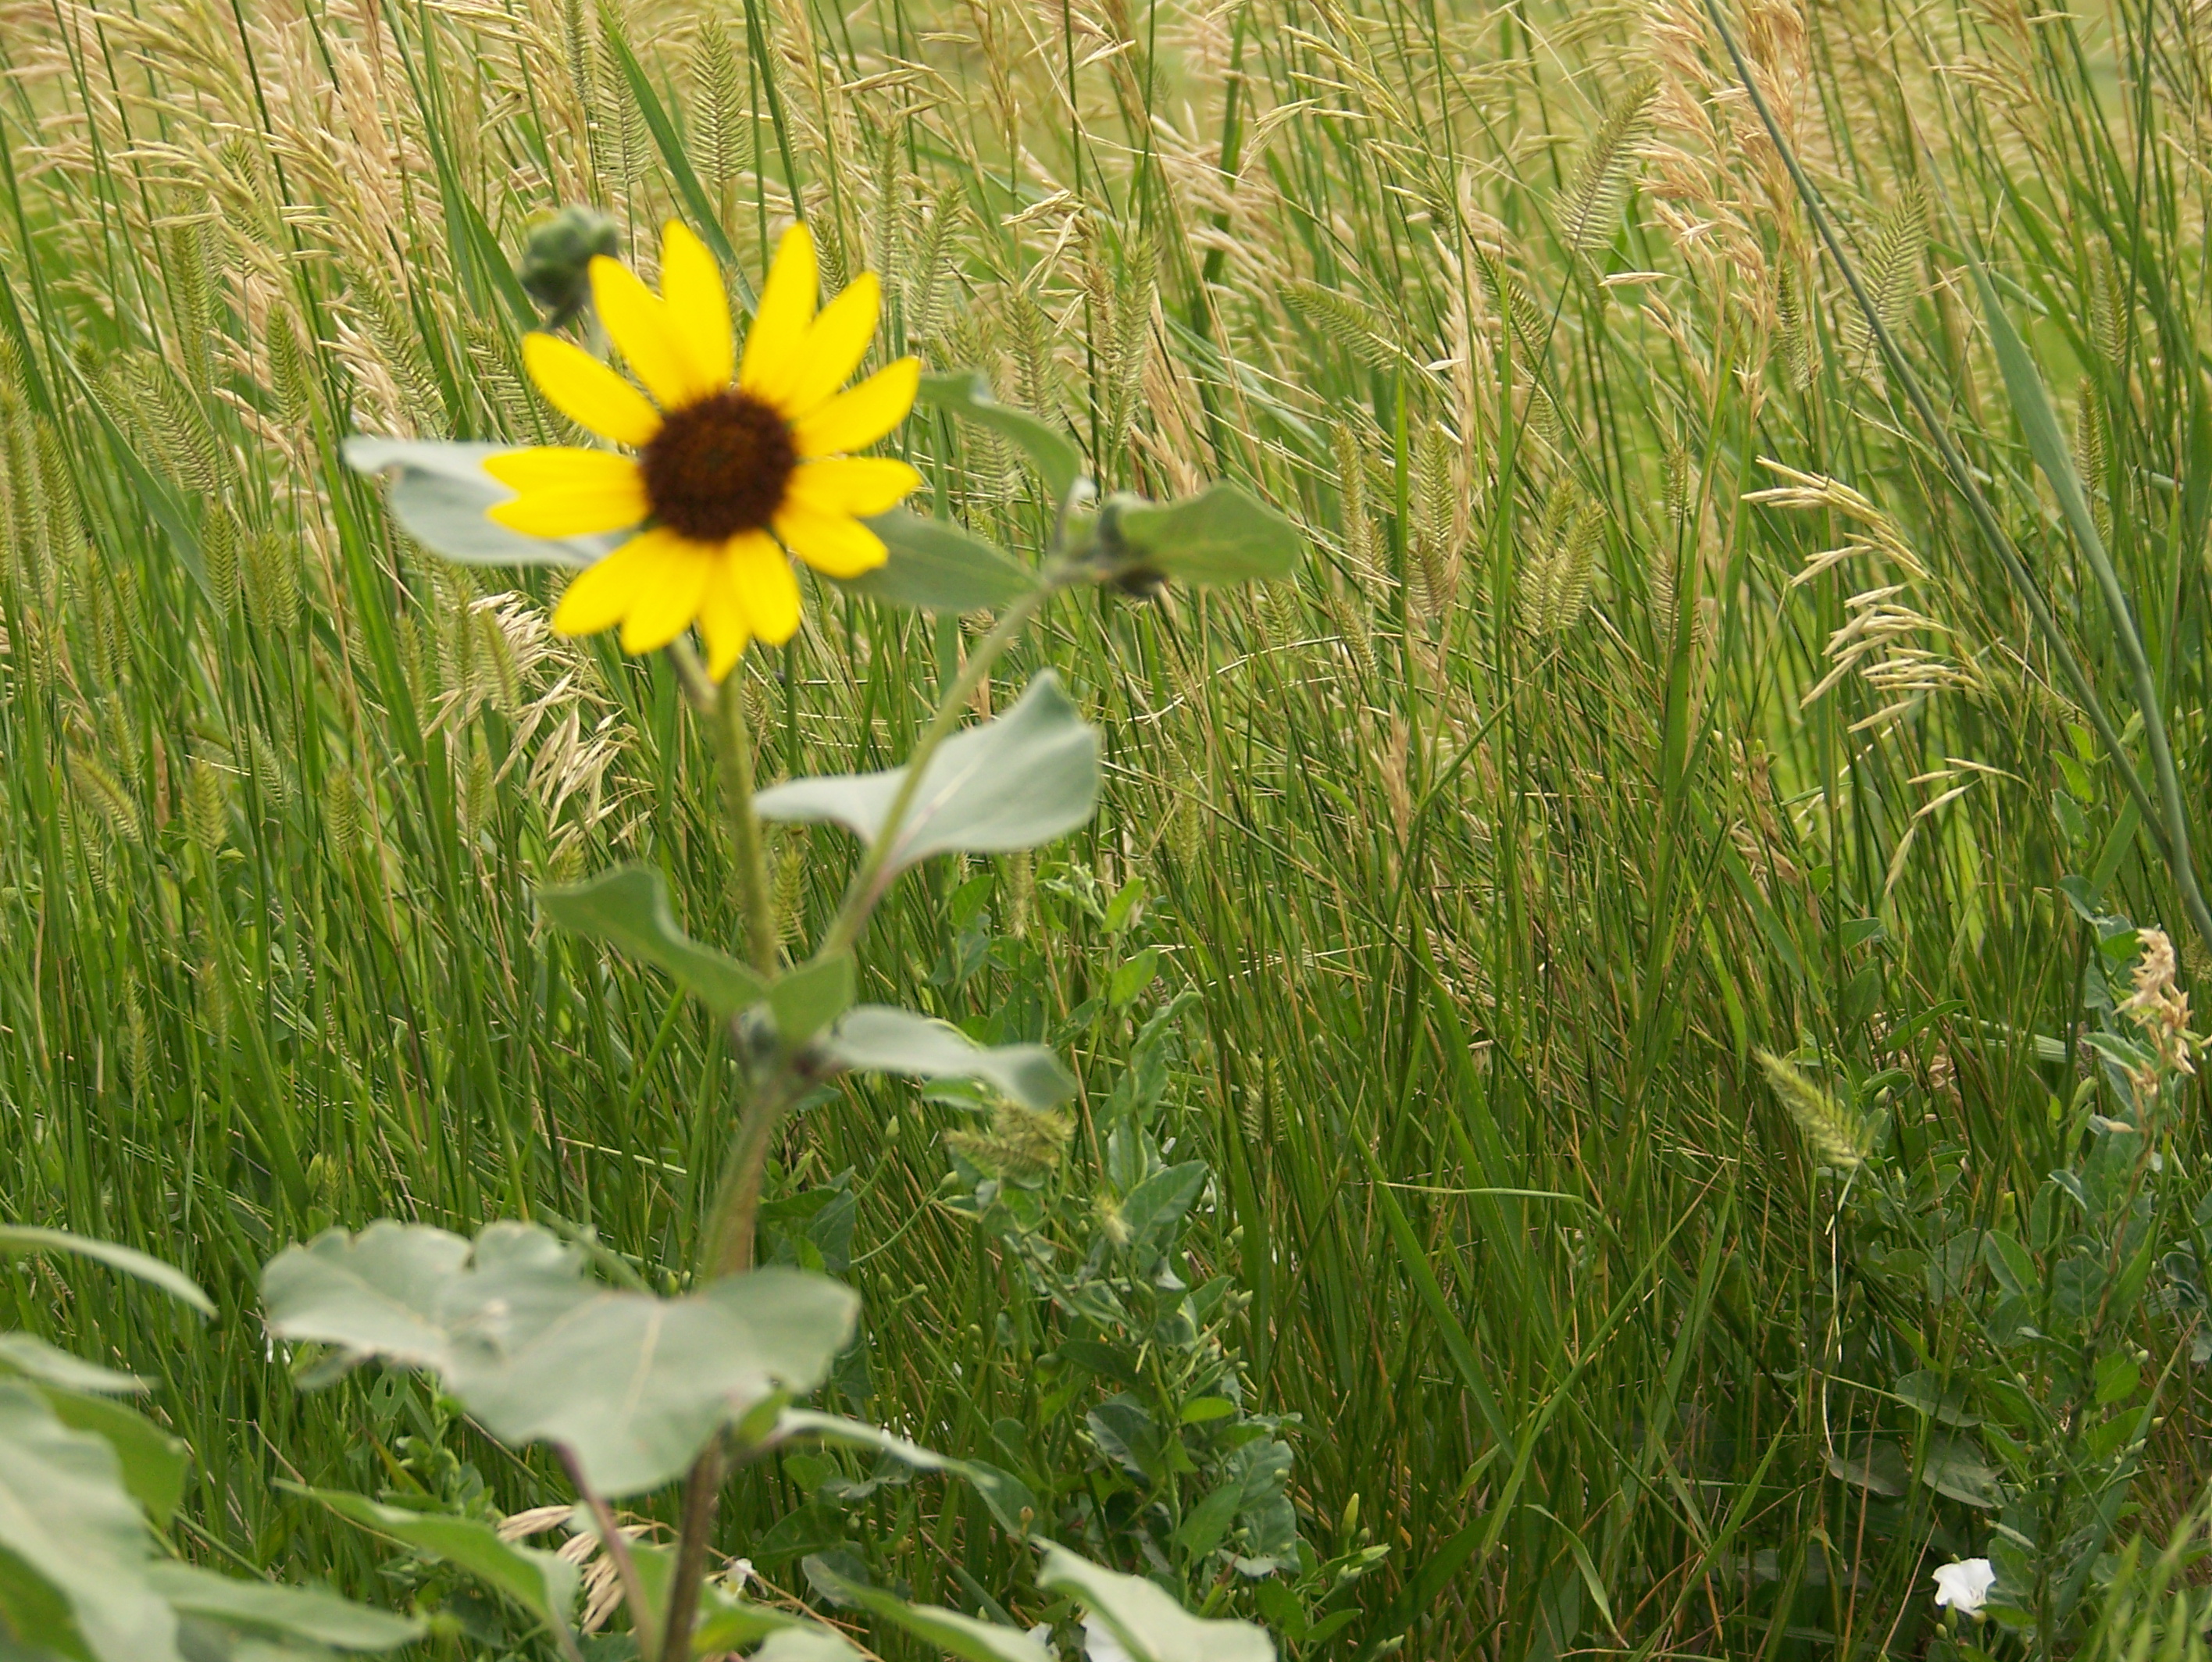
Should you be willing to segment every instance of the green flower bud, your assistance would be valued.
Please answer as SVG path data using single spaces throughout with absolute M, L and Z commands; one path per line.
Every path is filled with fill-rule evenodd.
M 548 328 L 561 328 L 586 312 L 590 305 L 589 264 L 595 256 L 616 257 L 620 242 L 613 220 L 591 208 L 571 205 L 533 221 L 518 276 L 526 291 L 545 310 Z

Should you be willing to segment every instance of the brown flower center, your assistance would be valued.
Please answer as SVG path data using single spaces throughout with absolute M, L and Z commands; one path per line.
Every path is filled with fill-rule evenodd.
M 687 539 L 711 543 L 767 526 L 784 500 L 787 487 L 799 459 L 789 428 L 775 409 L 743 392 L 731 389 L 665 414 L 662 428 L 643 449 L 639 462 L 653 518 Z

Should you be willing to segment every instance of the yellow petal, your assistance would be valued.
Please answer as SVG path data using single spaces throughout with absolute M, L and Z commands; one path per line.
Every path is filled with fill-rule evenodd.
M 775 531 L 794 555 L 818 571 L 834 578 L 850 578 L 885 563 L 887 547 L 876 533 L 848 514 L 819 513 L 795 503 L 787 503 L 775 517 Z
M 701 604 L 698 623 L 708 649 L 708 670 L 711 678 L 720 682 L 739 661 L 751 635 L 747 616 L 726 556 L 714 561 Z
M 752 532 L 732 537 L 724 554 L 726 578 L 740 600 L 752 633 L 768 645 L 782 645 L 796 631 L 800 617 L 800 598 L 796 578 L 784 553 L 764 533 Z
M 590 535 L 627 528 L 644 520 L 649 511 L 642 479 L 632 466 L 625 477 L 534 488 L 488 510 L 486 518 L 505 527 L 532 537 L 555 537 Z
M 808 459 L 862 449 L 892 431 L 909 413 L 919 389 L 920 360 L 909 356 L 896 361 L 793 424 L 793 436 L 800 457 Z
M 811 235 L 803 224 L 795 224 L 783 234 L 746 338 L 738 384 L 743 390 L 767 398 L 765 389 L 787 379 L 814 315 L 818 290 L 817 263 Z
M 711 391 L 729 386 L 734 373 L 734 344 L 728 301 L 716 260 L 699 237 L 680 221 L 672 219 L 665 226 L 662 248 L 661 287 L 665 306 L 699 383 Z
M 831 458 L 803 464 L 792 475 L 786 500 L 820 513 L 866 517 L 886 512 L 921 485 L 921 475 L 909 464 L 893 458 Z
M 603 451 L 568 446 L 539 446 L 491 456 L 483 463 L 486 474 L 520 493 L 548 488 L 570 488 L 583 485 L 617 486 L 638 477 L 637 464 L 632 458 Z
M 525 336 L 521 347 L 526 369 L 545 398 L 557 409 L 590 432 L 617 443 L 639 447 L 648 443 L 659 429 L 661 418 L 648 400 L 614 370 L 571 343 L 549 334 L 533 332 Z
M 596 634 L 623 620 L 641 589 L 653 583 L 680 539 L 666 530 L 656 529 L 641 533 L 573 579 L 562 595 L 552 621 L 556 632 L 568 636 Z
M 673 549 L 651 581 L 641 585 L 625 616 L 621 640 L 624 650 L 635 652 L 650 652 L 668 644 L 690 626 L 696 616 L 715 555 L 709 546 L 680 538 L 672 538 Z
M 828 305 L 813 321 L 780 387 L 763 389 L 763 395 L 779 405 L 792 420 L 804 419 L 830 399 L 862 362 L 877 326 L 880 305 L 880 284 L 873 272 L 863 272 Z
M 668 306 L 626 267 L 611 258 L 599 255 L 590 264 L 593 296 L 600 320 L 630 367 L 665 410 L 680 408 L 717 389 L 701 381 Z

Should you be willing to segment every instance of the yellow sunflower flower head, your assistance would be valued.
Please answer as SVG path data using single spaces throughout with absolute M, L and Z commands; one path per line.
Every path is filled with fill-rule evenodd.
M 636 535 L 572 580 L 554 616 L 556 631 L 577 636 L 620 625 L 625 650 L 651 652 L 697 623 L 718 681 L 736 664 L 750 639 L 781 645 L 799 622 L 799 590 L 785 551 L 831 578 L 851 578 L 884 562 L 887 549 L 860 519 L 887 511 L 921 483 L 919 474 L 902 460 L 850 455 L 888 434 L 909 412 L 918 391 L 920 362 L 908 356 L 841 391 L 866 355 L 877 324 L 880 294 L 875 274 L 863 273 L 817 313 L 817 265 L 809 233 L 795 225 L 781 240 L 740 360 L 717 264 L 696 235 L 673 220 L 665 227 L 659 296 L 616 259 L 598 256 L 588 267 L 594 303 L 605 330 L 645 391 L 574 344 L 547 333 L 526 335 L 522 354 L 532 379 L 550 403 L 589 431 L 635 454 L 568 446 L 535 447 L 490 458 L 485 470 L 519 494 L 488 510 L 489 519 L 524 535 L 567 537 L 639 528 Z

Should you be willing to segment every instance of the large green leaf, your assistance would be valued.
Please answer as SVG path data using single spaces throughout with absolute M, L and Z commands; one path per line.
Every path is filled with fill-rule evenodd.
M 797 967 L 777 979 L 769 990 L 768 998 L 779 1034 L 788 1045 L 802 1044 L 852 1006 L 854 985 L 854 963 L 850 953 L 840 953 Z
M 198 1616 L 352 1651 L 387 1651 L 422 1635 L 424 1627 L 419 1621 L 365 1607 L 326 1592 L 228 1577 L 181 1562 L 161 1562 L 149 1567 L 147 1581 L 179 1614 Z
M 182 1499 L 191 1458 L 188 1446 L 131 1408 L 100 1397 L 43 1385 L 35 1386 L 64 1424 L 102 1438 L 114 1453 L 124 1487 L 158 1525 L 166 1526 Z
M 817 1557 L 806 1561 L 806 1573 L 853 1604 L 908 1631 L 939 1650 L 969 1662 L 1054 1662 L 1052 1653 L 1021 1630 L 980 1620 L 941 1606 L 912 1604 L 883 1589 L 856 1582 L 837 1574 L 828 1563 Z
M 166 1263 L 131 1248 L 66 1231 L 33 1226 L 0 1224 L 0 1252 L 58 1251 L 88 1257 L 155 1286 L 204 1314 L 213 1315 L 216 1307 L 193 1280 Z
M 349 1520 L 469 1573 L 536 1617 L 552 1625 L 566 1623 L 574 1607 L 580 1580 L 580 1568 L 552 1554 L 502 1540 L 490 1526 L 476 1519 L 418 1512 L 387 1506 L 351 1492 L 288 1488 L 321 1502 Z
M 1080 1600 L 1111 1632 L 1134 1662 L 1274 1662 L 1273 1645 L 1261 1629 L 1244 1622 L 1206 1620 L 1191 1616 L 1152 1580 L 1103 1568 L 1059 1545 L 1048 1543 L 1037 1583 L 1046 1590 L 1068 1592 Z
M 349 466 L 364 474 L 392 474 L 386 498 L 393 518 L 409 536 L 436 555 L 458 563 L 483 565 L 552 565 L 577 568 L 593 563 L 625 541 L 628 534 L 544 539 L 511 531 L 486 519 L 486 510 L 514 496 L 514 491 L 484 473 L 482 464 L 489 457 L 514 449 L 512 446 L 356 435 L 344 441 L 343 456 Z
M 848 1641 L 830 1628 L 809 1625 L 787 1628 L 770 1634 L 749 1662 L 860 1662 L 860 1654 Z
M 775 1435 L 778 1440 L 802 1436 L 868 1449 L 888 1455 L 916 1470 L 946 1472 L 966 1479 L 984 1501 L 1000 1526 L 1017 1537 L 1028 1534 L 1038 1513 L 1033 1495 L 1019 1479 L 987 1463 L 949 1458 L 883 1428 L 839 1416 L 806 1410 L 786 1409 L 776 1420 Z
M 1287 579 L 1303 554 L 1304 538 L 1291 520 L 1231 482 L 1214 483 L 1199 495 L 1168 504 L 1152 504 L 1127 494 L 1109 499 L 1101 516 L 1101 541 L 1109 554 L 1128 561 L 1133 569 L 1200 585 Z
M 840 1067 L 848 1071 L 888 1072 L 925 1078 L 980 1078 L 1012 1099 L 1035 1108 L 1050 1107 L 1074 1095 L 1075 1081 L 1051 1051 L 1041 1045 L 1024 1044 L 992 1047 L 981 1046 L 951 1024 L 888 1005 L 861 1005 L 849 1011 L 823 1040 L 821 1048 Z
M 1036 465 L 1055 503 L 1065 500 L 1083 471 L 1083 458 L 1073 440 L 1059 428 L 1032 414 L 997 403 L 984 375 L 975 371 L 957 371 L 921 376 L 918 401 L 996 432 L 1018 445 Z
M 959 613 L 997 609 L 1036 588 L 1036 579 L 1009 554 L 951 522 L 896 509 L 866 522 L 884 541 L 890 555 L 884 564 L 854 578 L 840 579 L 840 586 L 871 599 L 921 610 Z
M 629 864 L 577 884 L 542 889 L 537 894 L 541 912 L 556 925 L 616 947 L 634 957 L 663 969 L 695 992 L 719 1015 L 731 1015 L 768 997 L 769 983 L 743 962 L 685 934 L 674 919 L 665 876 L 655 867 Z
M 820 1382 L 851 1335 L 858 1300 L 849 1290 L 823 1277 L 778 1267 L 715 1282 L 701 1293 L 671 1300 L 586 1281 L 584 1254 L 536 1225 L 492 1224 L 471 1245 L 436 1229 L 383 1222 L 354 1237 L 337 1229 L 277 1257 L 264 1274 L 264 1298 L 272 1333 L 433 1368 L 485 1428 L 512 1445 L 545 1441 L 571 1452 L 593 1488 L 611 1497 L 637 1493 L 674 1479 L 716 1433 L 781 1390 L 803 1394 Z
M 113 1370 L 85 1361 L 31 1334 L 17 1331 L 0 1331 L 0 1374 L 16 1374 L 46 1385 L 75 1391 L 114 1392 L 143 1392 L 150 1388 L 150 1382 L 137 1375 Z
M 1098 792 L 1097 738 L 1049 670 L 1037 675 L 1015 705 L 1000 717 L 953 736 L 938 748 L 895 835 L 885 875 L 943 852 L 1002 852 L 1036 846 L 1070 831 L 1091 816 Z M 866 774 L 801 778 L 761 792 L 755 803 L 763 817 L 781 821 L 835 821 L 873 843 L 906 778 L 902 768 Z
M 37 1391 L 19 1380 L 0 1380 L 0 1630 L 11 1630 L 38 1655 L 44 1652 L 89 1662 L 178 1662 L 175 1616 L 144 1580 L 153 1544 L 144 1516 L 122 1483 L 115 1455 L 105 1440 L 64 1425 Z

